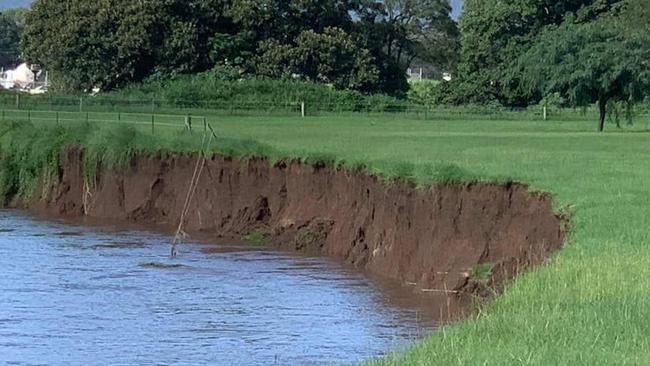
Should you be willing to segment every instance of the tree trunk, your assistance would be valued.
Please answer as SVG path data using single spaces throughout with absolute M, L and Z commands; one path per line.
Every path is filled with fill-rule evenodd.
M 598 129 L 599 133 L 604 131 L 604 126 L 606 117 L 607 105 L 607 99 L 605 96 L 601 95 L 598 102 L 599 108 L 599 125 Z

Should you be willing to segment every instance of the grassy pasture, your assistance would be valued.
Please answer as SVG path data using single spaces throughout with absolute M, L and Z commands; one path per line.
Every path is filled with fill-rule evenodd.
M 471 176 L 486 179 L 511 178 L 530 183 L 534 189 L 554 193 L 558 209 L 565 209 L 573 214 L 573 227 L 566 247 L 543 267 L 520 277 L 499 297 L 485 306 L 477 317 L 451 326 L 431 336 L 405 353 L 396 354 L 370 364 L 383 365 L 498 365 L 523 364 L 552 365 L 650 364 L 650 254 L 650 134 L 644 133 L 645 121 L 640 120 L 631 128 L 617 130 L 610 125 L 608 134 L 594 134 L 594 121 L 556 122 L 491 121 L 428 121 L 370 118 L 340 120 L 324 118 L 307 121 L 275 120 L 235 122 L 224 120 L 216 124 L 218 129 L 228 136 L 251 138 L 297 155 L 307 152 L 330 154 L 347 161 L 362 161 L 379 171 L 399 173 L 400 164 L 411 163 L 417 179 L 427 179 L 425 167 L 429 164 L 454 164 Z
M 401 116 L 322 116 L 303 119 L 295 117 L 241 117 L 227 116 L 208 119 L 220 137 L 213 150 L 244 155 L 264 154 L 274 157 L 289 156 L 338 161 L 351 166 L 362 164 L 385 176 L 409 176 L 421 183 L 450 179 L 515 180 L 530 183 L 533 189 L 554 193 L 557 209 L 573 213 L 572 227 L 567 245 L 544 266 L 517 278 L 495 299 L 484 305 L 476 317 L 445 327 L 405 352 L 367 363 L 373 365 L 650 365 L 650 268 L 650 134 L 645 132 L 647 116 L 642 117 L 633 126 L 618 130 L 612 125 L 607 126 L 609 132 L 596 134 L 594 120 L 547 122 L 505 120 L 433 120 L 411 119 Z M 42 123 L 34 123 L 35 128 L 13 127 L 2 121 L 0 128 L 0 178 L 6 182 L 12 168 L 20 186 L 28 192 L 30 176 L 51 162 L 53 152 L 63 144 L 75 141 L 88 147 L 93 158 L 88 165 L 100 160 L 118 164 L 133 151 L 192 152 L 200 147 L 200 133 L 190 135 L 173 126 L 158 129 L 152 137 L 147 125 L 134 125 L 137 131 L 75 124 L 74 128 L 44 129 Z

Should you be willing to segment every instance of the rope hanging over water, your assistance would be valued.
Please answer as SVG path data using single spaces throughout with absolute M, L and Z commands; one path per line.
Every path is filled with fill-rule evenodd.
M 199 181 L 207 159 L 207 150 L 211 145 L 214 136 L 216 135 L 210 126 L 211 135 L 206 130 L 202 139 L 201 148 L 190 183 L 184 205 L 181 214 L 178 227 L 171 246 L 171 257 L 174 258 L 178 255 L 177 249 L 177 245 L 183 241 L 181 240 L 187 236 L 183 229 L 186 218 L 189 212 L 192 200 L 198 186 Z

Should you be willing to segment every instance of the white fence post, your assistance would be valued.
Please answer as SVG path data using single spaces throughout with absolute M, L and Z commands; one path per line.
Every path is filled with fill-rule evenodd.
M 303 102 L 301 102 L 301 117 L 304 118 L 306 114 L 305 111 L 305 103 Z

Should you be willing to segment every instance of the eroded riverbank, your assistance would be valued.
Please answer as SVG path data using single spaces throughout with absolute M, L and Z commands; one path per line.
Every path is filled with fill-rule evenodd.
M 531 193 L 524 185 L 480 183 L 441 184 L 422 190 L 407 182 L 386 183 L 364 171 L 353 171 L 321 164 L 306 164 L 296 161 L 282 161 L 272 164 L 262 157 L 241 160 L 215 155 L 208 160 L 199 181 L 185 228 L 189 234 L 198 233 L 216 238 L 242 238 L 251 234 L 263 237 L 267 244 L 307 253 L 331 256 L 370 273 L 398 281 L 421 292 L 466 293 L 483 293 L 488 287 L 500 284 L 527 266 L 539 263 L 551 252 L 561 247 L 564 237 L 561 218 L 553 212 L 551 198 L 545 194 Z M 60 156 L 60 168 L 53 178 L 39 180 L 35 193 L 30 200 L 13 200 L 12 205 L 64 217 L 86 217 L 156 225 L 172 230 L 178 223 L 197 158 L 190 156 L 135 156 L 128 167 L 115 170 L 100 168 L 91 178 L 83 168 L 83 148 L 68 148 Z

